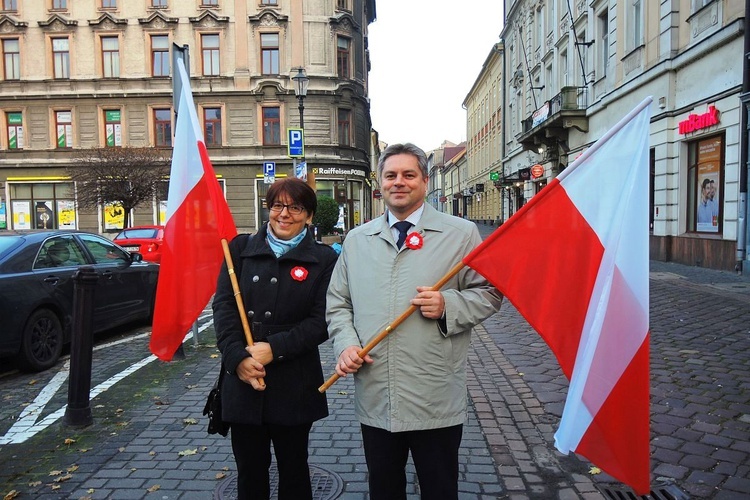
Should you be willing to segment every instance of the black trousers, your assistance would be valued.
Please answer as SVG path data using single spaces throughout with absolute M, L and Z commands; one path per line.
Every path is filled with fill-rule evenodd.
M 366 463 L 368 467 L 370 496 L 370 500 L 406 500 L 406 477 L 405 468 L 410 451 L 419 481 L 422 500 L 456 500 L 458 496 L 458 453 L 462 436 L 462 425 L 436 429 L 393 433 L 389 431 L 361 424 Z
M 270 446 L 272 442 L 278 469 L 278 500 L 312 500 L 312 491 L 308 463 L 308 441 L 312 423 L 308 423 L 296 426 L 270 425 L 242 425 L 232 423 L 231 428 L 231 441 L 238 472 L 238 500 L 266 500 L 270 499 L 269 469 L 271 462 Z

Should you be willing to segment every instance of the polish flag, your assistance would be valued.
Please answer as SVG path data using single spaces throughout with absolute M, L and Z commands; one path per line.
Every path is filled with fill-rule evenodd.
M 570 384 L 559 428 L 555 435 L 555 446 L 564 454 L 575 451 L 612 476 L 629 485 L 640 495 L 649 494 L 649 292 L 648 275 L 649 173 L 648 150 L 650 97 L 632 111 L 464 259 L 464 263 L 478 271 L 500 290 L 550 346 Z
M 221 239 L 231 240 L 238 232 L 208 156 L 190 87 L 190 81 L 182 60 L 177 60 L 175 77 L 182 80 L 170 176 L 163 249 L 156 295 L 155 311 L 150 344 L 150 351 L 165 362 L 170 360 L 214 293 L 223 258 Z

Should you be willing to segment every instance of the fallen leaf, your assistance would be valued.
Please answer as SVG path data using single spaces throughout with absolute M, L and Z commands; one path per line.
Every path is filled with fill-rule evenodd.
M 147 489 L 148 492 L 155 492 L 159 490 L 160 489 L 160 485 L 156 484 L 158 485 L 154 485 Z
M 186 372 L 184 375 L 184 377 L 187 377 L 192 375 L 192 373 L 190 372 Z
M 66 469 L 67 471 L 72 473 L 73 472 L 77 471 L 79 468 L 79 466 L 74 464 Z
M 349 393 L 346 391 L 338 391 L 338 394 L 341 395 L 346 395 Z
M 119 448 L 118 449 L 119 452 L 124 452 L 126 448 L 125 447 L 121 447 Z
M 4 500 L 11 500 L 15 498 L 19 495 L 18 491 L 14 490 L 9 491 L 4 497 Z
M 40 481 L 29 482 L 28 485 L 30 487 L 36 487 L 42 484 L 42 482 Z
M 593 466 L 589 468 L 589 474 L 594 475 L 601 474 L 601 472 L 602 472 L 600 468 Z
M 72 475 L 70 474 L 66 474 L 66 475 L 58 477 L 54 479 L 54 482 L 58 483 L 60 482 L 64 482 L 72 478 Z
M 104 408 L 104 405 L 100 404 L 97 405 L 93 408 L 97 409 L 100 408 Z
M 197 424 L 197 420 L 194 418 L 187 418 L 183 420 L 184 423 L 188 425 L 193 425 Z
M 154 451 L 150 451 L 149 454 L 151 456 L 155 456 L 156 454 L 156 452 Z
M 87 491 L 88 494 L 93 494 L 95 491 L 95 489 L 93 488 L 89 488 Z
M 186 388 L 188 389 L 192 389 L 198 386 L 194 385 L 187 385 Z
M 76 440 L 71 438 L 67 438 L 64 440 L 64 444 L 66 445 L 70 445 L 76 442 Z
M 195 455 L 197 454 L 197 449 L 191 449 L 193 450 L 188 449 L 186 450 L 181 451 L 177 454 L 180 456 L 184 456 Z
M 230 467 L 226 466 L 222 468 L 222 470 L 227 471 L 230 469 L 228 468 Z
M 206 446 L 202 446 L 201 449 L 201 451 L 205 451 L 209 448 Z
M 82 449 L 77 450 L 82 453 L 85 453 L 91 450 L 88 448 L 80 448 Z
M 119 408 L 115 410 L 116 415 L 117 414 L 119 414 L 125 411 L 121 408 Z
M 215 359 L 219 357 L 219 354 L 212 354 L 211 353 L 210 358 Z
M 222 479 L 226 477 L 226 474 L 222 472 L 220 472 L 216 474 L 215 478 L 218 479 Z
M 58 476 L 62 475 L 62 470 L 53 470 L 49 472 L 49 476 Z
M 136 468 L 131 468 L 131 471 L 135 471 L 138 469 Z
M 33 379 L 28 382 L 28 385 L 33 385 L 37 384 L 38 380 L 34 379 Z
M 58 490 L 62 487 L 60 485 L 56 484 L 50 484 L 51 488 L 54 492 L 54 490 Z

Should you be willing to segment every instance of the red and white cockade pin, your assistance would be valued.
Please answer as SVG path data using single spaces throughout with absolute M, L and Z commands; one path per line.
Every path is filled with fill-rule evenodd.
M 305 281 L 308 275 L 308 271 L 304 268 L 300 266 L 295 266 L 291 271 L 291 276 L 294 280 L 299 281 Z
M 414 250 L 420 249 L 423 245 L 424 240 L 422 236 L 417 232 L 412 232 L 406 236 L 405 243 L 404 243 L 407 248 Z

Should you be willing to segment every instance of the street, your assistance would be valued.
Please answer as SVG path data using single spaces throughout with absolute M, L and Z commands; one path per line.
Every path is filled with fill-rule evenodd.
M 15 490 L 20 498 L 149 498 L 184 499 L 233 498 L 234 464 L 228 439 L 205 434 L 206 420 L 201 414 L 206 396 L 217 375 L 219 363 L 209 309 L 200 320 L 199 344 L 185 343 L 186 359 L 170 362 L 148 361 L 148 329 L 141 328 L 99 345 L 95 351 L 92 389 L 100 391 L 92 400 L 94 425 L 83 429 L 66 428 L 58 417 L 66 401 L 67 378 L 60 374 L 64 364 L 39 374 L 10 373 L 0 377 L 0 482 L 3 495 Z M 659 262 L 651 262 L 651 490 L 669 498 L 732 499 L 750 497 L 750 281 L 735 274 Z M 607 498 L 608 493 L 630 491 L 577 455 L 564 456 L 555 450 L 553 436 L 562 411 L 568 385 L 548 347 L 507 302 L 500 311 L 476 329 L 470 351 L 468 372 L 470 408 L 460 455 L 460 498 L 473 499 Z M 353 415 L 351 379 L 341 379 L 327 392 L 331 416 L 314 424 L 310 445 L 310 462 L 319 498 L 367 499 L 366 471 L 357 424 Z M 321 347 L 324 375 L 332 373 L 330 342 Z M 418 487 L 412 465 L 408 465 L 410 498 L 418 498 Z M 494 228 L 479 225 L 485 235 Z

